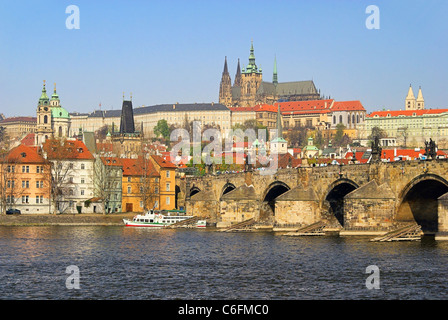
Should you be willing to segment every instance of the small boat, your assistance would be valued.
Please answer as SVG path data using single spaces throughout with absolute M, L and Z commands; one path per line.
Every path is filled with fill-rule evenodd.
M 188 216 L 183 214 L 178 211 L 173 210 L 169 212 L 163 212 L 167 214 L 164 214 L 159 211 L 149 210 L 143 215 L 138 215 L 134 216 L 132 220 L 127 219 L 123 219 L 125 226 L 132 227 L 139 227 L 162 228 L 166 227 L 180 222 L 186 220 L 194 218 L 194 216 Z M 206 228 L 206 220 L 199 220 L 192 223 L 195 228 Z

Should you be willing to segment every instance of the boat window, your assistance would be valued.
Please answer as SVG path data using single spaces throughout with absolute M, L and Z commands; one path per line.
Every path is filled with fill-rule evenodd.
M 150 219 L 150 222 L 153 222 L 153 219 Z

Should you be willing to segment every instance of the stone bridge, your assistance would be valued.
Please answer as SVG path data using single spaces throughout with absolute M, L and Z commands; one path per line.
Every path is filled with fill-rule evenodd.
M 306 167 L 295 169 L 281 169 L 272 174 L 264 174 L 259 171 L 216 175 L 208 175 L 201 177 L 188 177 L 179 181 L 178 186 L 180 190 L 179 203 L 185 206 L 187 213 L 203 217 L 219 226 L 223 226 L 253 218 L 261 225 L 271 226 L 276 230 L 296 229 L 323 220 L 329 225 L 347 234 L 363 232 L 385 232 L 397 227 L 404 223 L 417 222 L 426 234 L 436 234 L 442 237 L 448 232 L 448 160 L 427 161 L 404 161 L 388 163 L 357 164 L 344 166 Z

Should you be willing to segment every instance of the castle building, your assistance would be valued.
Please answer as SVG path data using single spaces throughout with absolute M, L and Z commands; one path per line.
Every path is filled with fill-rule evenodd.
M 420 88 L 416 100 L 414 95 L 411 86 L 405 99 L 405 110 L 388 110 L 376 111 L 366 115 L 365 122 L 360 128 L 360 137 L 367 140 L 374 127 L 381 128 L 389 140 L 395 140 L 398 145 L 405 147 L 420 147 L 424 146 L 425 141 L 431 138 L 437 142 L 439 148 L 446 148 L 448 145 L 448 109 L 439 109 L 433 108 L 425 109 L 424 99 Z
M 36 136 L 35 134 L 36 139 L 35 144 L 40 145 L 50 138 L 65 138 L 69 137 L 70 127 L 71 122 L 69 113 L 60 104 L 60 100 L 56 90 L 56 83 L 55 85 L 53 94 L 49 100 L 46 91 L 46 85 L 44 80 L 44 82 L 41 96 L 38 102 L 37 113 Z
M 231 107 L 253 107 L 258 104 L 271 104 L 281 101 L 293 101 L 316 100 L 322 99 L 320 93 L 316 88 L 312 80 L 288 82 L 278 83 L 277 61 L 275 57 L 274 62 L 274 66 L 272 82 L 263 81 L 262 69 L 257 66 L 255 60 L 253 41 L 251 45 L 248 65 L 240 70 L 240 61 L 238 61 L 237 69 L 233 86 L 231 84 L 231 79 L 228 71 L 227 58 L 225 58 L 224 68 L 221 79 L 219 97 L 219 103 Z

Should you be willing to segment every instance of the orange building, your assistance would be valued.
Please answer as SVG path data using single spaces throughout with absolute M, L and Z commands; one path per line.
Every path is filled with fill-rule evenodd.
M 123 169 L 122 184 L 122 210 L 125 212 L 142 212 L 149 209 L 159 209 L 159 205 L 160 201 L 159 196 L 159 185 L 160 177 L 151 160 L 142 158 L 134 159 L 126 159 L 122 158 L 120 160 Z
M 50 212 L 50 163 L 44 159 L 40 150 L 38 147 L 32 147 L 21 144 L 13 149 L 1 159 L 0 166 L 1 171 L 0 182 L 0 198 L 2 213 L 11 208 L 19 209 L 23 213 L 30 213 L 41 214 Z
M 176 193 L 176 183 L 175 178 L 176 168 L 178 168 L 174 164 L 160 156 L 152 155 L 150 158 L 156 169 L 159 174 L 160 179 L 159 182 L 159 198 L 160 210 L 172 210 L 177 208 Z

